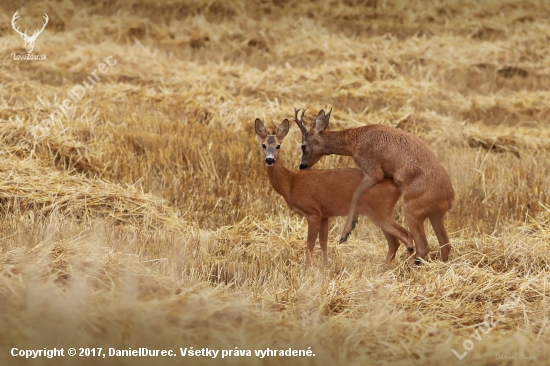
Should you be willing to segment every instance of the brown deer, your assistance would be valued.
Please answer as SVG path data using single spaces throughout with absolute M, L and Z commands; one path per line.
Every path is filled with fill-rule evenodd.
M 363 173 L 358 169 L 307 170 L 297 171 L 288 170 L 278 158 L 281 144 L 289 129 L 289 122 L 286 118 L 278 129 L 276 135 L 268 135 L 261 119 L 255 119 L 255 132 L 262 142 L 262 148 L 265 158 L 265 163 L 269 180 L 272 186 L 285 200 L 290 209 L 306 218 L 308 223 L 308 231 L 306 257 L 306 265 L 310 265 L 314 247 L 318 236 L 322 250 L 324 264 L 328 263 L 327 245 L 328 241 L 328 230 L 329 216 L 346 216 L 353 194 L 363 178 Z M 389 246 L 386 262 L 387 265 L 394 258 L 399 245 L 398 239 L 404 242 L 410 253 L 414 252 L 411 234 L 393 219 L 394 207 L 400 195 L 398 187 L 391 180 L 387 179 L 378 183 L 358 201 L 356 212 L 369 217 L 375 224 L 381 228 Z M 353 227 L 357 222 L 357 216 L 354 214 Z
M 302 156 L 300 170 L 310 168 L 325 155 L 335 154 L 352 157 L 364 175 L 352 198 L 345 227 L 339 243 L 346 241 L 352 229 L 353 215 L 361 197 L 386 178 L 392 178 L 399 188 L 403 197 L 403 213 L 416 245 L 415 265 L 421 264 L 420 258 L 425 259 L 430 251 L 424 229 L 424 222 L 427 217 L 432 224 L 440 246 L 442 260 L 447 261 L 451 248 L 443 220 L 445 213 L 455 205 L 455 195 L 451 181 L 446 171 L 426 144 L 415 135 L 393 127 L 375 124 L 339 131 L 327 131 L 332 108 L 327 115 L 322 109 L 309 131 L 305 127 L 303 119 L 305 112 L 298 118 L 299 110 L 295 109 L 295 120 L 302 132 Z

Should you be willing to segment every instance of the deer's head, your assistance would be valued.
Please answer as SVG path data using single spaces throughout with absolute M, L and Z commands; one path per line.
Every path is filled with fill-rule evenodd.
M 302 133 L 302 157 L 299 169 L 306 169 L 311 167 L 321 159 L 324 154 L 321 152 L 323 144 L 319 135 L 319 133 L 327 129 L 332 109 L 326 114 L 322 109 L 319 113 L 315 121 L 308 132 L 303 120 L 306 109 L 304 107 L 300 118 L 298 118 L 299 109 L 295 109 L 295 116 L 294 121 L 296 122 Z
M 284 138 L 287 134 L 289 130 L 289 123 L 288 119 L 283 120 L 282 124 L 278 128 L 276 135 L 268 135 L 265 127 L 262 121 L 258 117 L 255 121 L 255 131 L 257 135 L 262 141 L 262 150 L 264 154 L 265 158 L 265 164 L 268 166 L 273 166 L 278 158 L 279 150 L 282 142 Z
M 16 21 L 19 17 L 18 11 L 12 16 L 12 26 L 15 31 L 22 37 L 25 42 L 25 47 L 28 53 L 32 53 L 34 48 L 35 42 L 39 34 L 43 31 L 45 27 L 48 22 L 48 17 L 46 13 L 44 16 L 45 22 L 43 22 L 43 27 L 39 30 L 34 30 L 32 36 L 28 36 L 26 33 L 26 29 L 24 33 L 19 31 L 19 26 L 16 26 Z

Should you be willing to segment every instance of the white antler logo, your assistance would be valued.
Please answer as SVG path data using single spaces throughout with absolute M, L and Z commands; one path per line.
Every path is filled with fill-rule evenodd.
M 26 33 L 27 29 L 23 33 L 19 31 L 19 26 L 16 26 L 16 19 L 20 17 L 19 16 L 18 11 L 16 11 L 12 18 L 12 25 L 15 31 L 21 35 L 25 42 L 25 47 L 28 53 L 31 54 L 34 48 L 35 42 L 38 36 L 44 29 L 49 19 L 46 13 L 45 13 L 44 17 L 45 21 L 41 30 L 34 30 L 33 35 L 29 37 Z

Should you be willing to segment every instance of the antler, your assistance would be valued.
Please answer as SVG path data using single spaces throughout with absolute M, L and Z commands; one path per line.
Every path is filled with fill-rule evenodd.
M 16 21 L 19 16 L 18 11 L 15 11 L 17 12 L 13 15 L 11 24 L 12 24 L 13 29 L 22 36 L 24 37 L 28 37 L 25 29 L 25 33 L 20 32 L 19 30 L 19 26 L 16 27 Z
M 295 108 L 295 116 L 294 120 L 300 129 L 303 135 L 306 135 L 307 133 L 307 129 L 304 124 L 303 119 L 306 109 L 305 107 L 303 110 L 300 118 L 298 120 L 298 114 L 300 110 Z
M 43 22 L 43 26 L 41 30 L 40 31 L 36 30 L 34 31 L 32 36 L 29 38 L 36 39 L 40 33 L 44 30 L 48 22 L 49 18 L 47 14 L 45 12 L 44 19 L 45 17 L 45 22 Z
M 29 37 L 26 33 L 26 28 L 24 33 L 19 31 L 19 26 L 16 25 L 16 20 L 20 17 L 18 13 L 18 11 L 16 11 L 12 18 L 12 22 L 11 22 L 13 29 L 23 37 L 27 39 L 33 40 L 37 38 L 40 33 L 44 30 L 48 22 L 49 18 L 47 14 L 45 12 L 44 19 L 45 17 L 45 22 L 43 22 L 43 26 L 41 30 L 34 30 L 33 35 Z

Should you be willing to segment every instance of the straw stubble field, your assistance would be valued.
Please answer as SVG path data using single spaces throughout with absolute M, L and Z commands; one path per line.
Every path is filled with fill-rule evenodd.
M 0 226 L 0 361 L 12 364 L 29 362 L 10 356 L 10 349 L 87 347 L 173 349 L 184 347 L 219 349 L 312 349 L 316 356 L 286 359 L 276 357 L 166 358 L 154 361 L 169 364 L 278 364 L 283 361 L 295 364 L 546 364 L 550 342 L 549 313 L 550 159 L 550 96 L 549 5 L 543 1 L 349 1 L 341 2 L 263 1 L 167 1 L 161 5 L 151 0 L 60 2 L 45 0 L 0 3 L 0 192 L 2 220 Z M 329 268 L 323 268 L 317 246 L 312 269 L 303 268 L 307 222 L 287 209 L 283 199 L 270 188 L 252 121 L 260 116 L 272 134 L 282 119 L 292 117 L 293 107 L 309 107 L 308 123 L 320 108 L 334 108 L 330 129 L 343 129 L 375 122 L 400 127 L 423 138 L 450 173 L 458 203 L 445 220 L 453 246 L 450 263 L 440 262 L 434 233 L 429 226 L 430 261 L 417 270 L 408 271 L 403 247 L 388 272 L 379 271 L 387 249 L 381 231 L 363 218 L 347 243 L 336 245 L 344 221 L 338 217 L 330 225 Z M 15 61 L 12 55 L 25 53 L 23 41 L 10 27 L 11 16 L 19 9 L 21 26 L 32 29 L 46 11 L 50 22 L 37 41 L 34 53 L 47 55 L 47 61 Z M 110 55 L 116 62 L 73 108 L 52 123 L 44 120 Z M 301 136 L 294 124 L 280 151 L 287 167 L 298 167 Z M 80 364 L 151 364 L 151 358 L 78 358 Z M 323 157 L 319 169 L 355 165 L 348 157 Z M 34 360 L 33 364 L 73 364 L 74 358 Z M 491 332 L 483 323 L 492 319 L 495 325 Z

